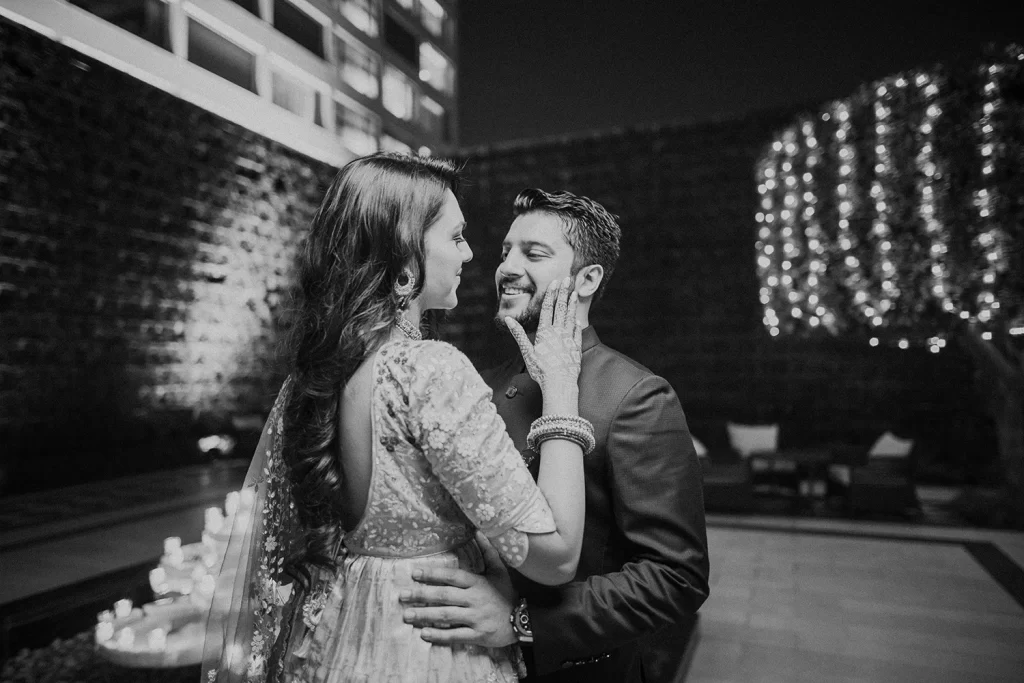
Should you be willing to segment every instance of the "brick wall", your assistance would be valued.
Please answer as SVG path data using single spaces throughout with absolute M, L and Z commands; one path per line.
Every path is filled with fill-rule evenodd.
M 680 395 L 694 434 L 711 443 L 724 441 L 723 421 L 781 421 L 783 444 L 803 445 L 833 440 L 869 441 L 888 428 L 915 436 L 921 443 L 925 471 L 966 469 L 965 477 L 977 476 L 994 455 L 991 427 L 976 404 L 970 364 L 956 344 L 937 356 L 926 351 L 871 348 L 863 340 L 821 339 L 770 339 L 762 325 L 755 262 L 755 213 L 757 201 L 753 172 L 755 160 L 774 130 L 791 122 L 795 110 L 759 114 L 739 121 L 618 131 L 562 139 L 467 150 L 464 158 L 467 177 L 463 205 L 476 258 L 467 268 L 458 309 L 449 322 L 473 359 L 486 366 L 511 348 L 493 326 L 476 329 L 470 322 L 494 313 L 493 273 L 500 257 L 500 241 L 511 220 L 511 204 L 516 193 L 525 186 L 568 190 L 595 198 L 619 216 L 623 231 L 622 259 L 605 294 L 591 314 L 603 340 L 668 378 Z
M 230 416 L 265 412 L 280 380 L 275 351 L 294 247 L 334 170 L 21 27 L 0 21 L 0 469 L 8 492 L 173 465 L 196 458 L 195 436 L 224 425 Z

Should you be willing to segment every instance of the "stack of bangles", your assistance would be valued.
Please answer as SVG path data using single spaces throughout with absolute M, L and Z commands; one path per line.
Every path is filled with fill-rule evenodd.
M 584 455 L 591 453 L 596 445 L 593 426 L 589 420 L 578 416 L 556 415 L 546 415 L 534 420 L 526 439 L 526 447 L 539 453 L 540 445 L 545 441 L 552 438 L 565 439 L 576 443 L 583 449 Z

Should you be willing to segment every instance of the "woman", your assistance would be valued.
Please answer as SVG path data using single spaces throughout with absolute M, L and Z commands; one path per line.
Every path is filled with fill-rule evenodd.
M 542 456 L 539 477 L 535 484 L 490 401 L 490 391 L 465 357 L 449 345 L 420 338 L 421 314 L 455 307 L 461 267 L 473 257 L 463 237 L 465 222 L 455 196 L 458 175 L 448 162 L 385 153 L 354 160 L 338 173 L 316 215 L 298 262 L 300 300 L 293 324 L 291 373 L 274 406 L 245 485 L 255 490 L 253 508 L 236 513 L 234 540 L 228 549 L 211 612 L 203 669 L 209 681 L 516 681 L 519 664 L 515 648 L 436 647 L 420 639 L 419 630 L 403 622 L 398 592 L 411 586 L 410 567 L 427 562 L 479 572 L 485 567 L 474 534 L 479 529 L 507 563 L 536 581 L 557 585 L 573 578 L 581 547 L 584 504 L 582 454 L 594 446 L 592 428 L 577 413 L 581 337 L 568 280 L 549 290 L 534 346 L 514 320 L 507 321 L 544 393 L 544 414 L 530 434 Z M 281 582 L 285 571 L 294 578 L 290 598 Z

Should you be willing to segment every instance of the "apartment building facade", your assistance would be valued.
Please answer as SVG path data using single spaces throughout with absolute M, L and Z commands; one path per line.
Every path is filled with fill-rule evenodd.
M 456 143 L 457 0 L 0 0 L 0 16 L 39 32 L 74 49 L 316 159 L 338 166 L 355 157 L 382 149 L 429 154 L 444 151 Z

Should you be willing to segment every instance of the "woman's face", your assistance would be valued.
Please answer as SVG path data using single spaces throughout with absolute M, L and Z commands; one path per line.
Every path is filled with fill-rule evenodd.
M 424 281 L 420 296 L 421 310 L 441 309 L 446 310 L 452 309 L 458 304 L 457 291 L 463 264 L 472 260 L 473 252 L 462 235 L 466 225 L 464 217 L 455 195 L 448 189 L 445 198 L 445 202 L 440 215 L 436 221 L 428 227 L 424 235 L 425 259 Z

